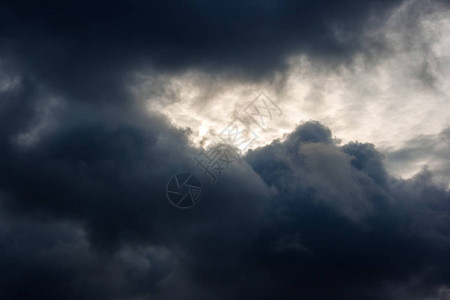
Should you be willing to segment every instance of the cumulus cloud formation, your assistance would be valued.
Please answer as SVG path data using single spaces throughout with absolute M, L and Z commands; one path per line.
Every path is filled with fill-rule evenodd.
M 251 152 L 214 186 L 206 190 L 201 205 L 188 212 L 175 210 L 164 198 L 164 180 L 181 167 L 195 169 L 187 164 L 191 152 L 181 134 L 173 133 L 174 144 L 157 142 L 157 134 L 124 122 L 108 130 L 103 123 L 87 128 L 71 129 L 72 142 L 54 135 L 42 144 L 51 145 L 51 150 L 36 146 L 21 153 L 20 165 L 16 155 L 2 153 L 7 162 L 2 181 L 2 270 L 2 298 L 87 298 L 117 299 L 138 297 L 165 299 L 209 298 L 224 299 L 232 297 L 238 299 L 283 297 L 291 300 L 299 297 L 351 299 L 397 299 L 397 289 L 410 293 L 416 290 L 426 296 L 437 294 L 449 280 L 449 192 L 432 184 L 426 172 L 406 181 L 390 178 L 383 166 L 382 155 L 369 144 L 352 143 L 340 147 L 332 143 L 330 131 L 318 123 L 308 123 L 298 128 L 285 140 Z
M 447 91 L 448 59 L 446 34 L 449 22 L 447 3 L 434 1 L 283 1 L 213 2 L 193 1 L 32 3 L 25 1 L 7 1 L 0 4 L 0 272 L 0 299 L 293 299 L 444 300 L 450 297 L 450 197 L 447 182 L 449 176 Z M 268 91 L 284 112 L 266 131 L 258 146 L 245 153 L 214 185 L 194 163 L 193 156 L 199 153 L 203 142 L 221 130 L 231 117 L 262 91 Z M 166 181 L 180 171 L 193 173 L 202 182 L 203 194 L 199 204 L 188 210 L 175 209 L 166 198 Z M 435 118 L 430 126 L 420 126 L 427 114 Z

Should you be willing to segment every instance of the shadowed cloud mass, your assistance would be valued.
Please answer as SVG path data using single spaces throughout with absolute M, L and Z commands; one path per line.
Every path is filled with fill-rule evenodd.
M 387 171 L 386 158 L 373 144 L 355 142 L 341 143 L 328 127 L 317 121 L 302 122 L 292 132 L 262 147 L 248 151 L 214 186 L 195 168 L 192 156 L 201 150 L 192 141 L 192 128 L 177 128 L 164 114 L 152 111 L 129 89 L 136 79 L 131 74 L 145 70 L 169 76 L 193 69 L 215 76 L 224 72 L 248 84 L 282 73 L 289 55 L 300 54 L 332 64 L 344 64 L 366 46 L 360 31 L 383 21 L 398 1 L 280 1 L 216 2 L 206 1 L 58 2 L 32 3 L 24 1 L 5 1 L 0 7 L 0 299 L 199 299 L 289 299 L 446 300 L 450 294 L 450 193 L 447 187 L 433 181 L 434 172 L 425 169 L 408 179 L 395 177 Z M 188 210 L 177 210 L 166 200 L 165 189 L 168 180 L 179 171 L 193 172 L 203 183 L 203 196 L 198 205 Z M 439 140 L 426 136 L 408 142 L 403 150 L 394 150 L 387 155 L 400 163 L 406 155 L 420 161 L 429 144 L 437 160 L 448 162 L 448 133 L 446 129 Z

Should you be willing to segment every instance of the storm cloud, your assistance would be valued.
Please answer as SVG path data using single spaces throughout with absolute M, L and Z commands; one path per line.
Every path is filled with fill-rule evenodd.
M 201 1 L 146 1 L 108 2 L 101 1 L 79 2 L 71 1 L 63 3 L 56 1 L 47 1 L 38 5 L 25 1 L 5 1 L 0 7 L 1 54 L 38 78 L 40 82 L 48 84 L 57 91 L 83 101 L 112 101 L 124 98 L 122 87 L 130 72 L 151 66 L 163 72 L 175 72 L 188 68 L 203 69 L 213 72 L 225 72 L 252 80 L 271 75 L 273 71 L 282 70 L 286 65 L 286 58 L 301 51 L 332 62 L 338 59 L 349 59 L 351 54 L 365 46 L 360 34 L 364 29 L 368 17 L 379 23 L 386 13 L 397 1 L 324 1 L 234 1 L 221 2 Z
M 446 300 L 450 295 L 450 196 L 447 185 L 436 183 L 432 176 L 446 176 L 448 172 L 448 130 L 443 130 L 438 141 L 433 136 L 423 136 L 387 153 L 371 143 L 341 142 L 328 127 L 317 121 L 305 121 L 299 116 L 295 129 L 263 146 L 248 151 L 213 185 L 191 159 L 202 150 L 192 139 L 196 123 L 182 129 L 163 113 L 148 108 L 161 94 L 182 105 L 185 94 L 171 91 L 164 76 L 175 76 L 194 70 L 212 79 L 226 77 L 224 83 L 241 82 L 250 86 L 284 74 L 289 58 L 294 55 L 305 55 L 322 67 L 346 65 L 369 46 L 366 31 L 384 22 L 401 3 L 397 1 L 234 1 L 223 3 L 209 1 L 52 2 L 3 1 L 0 9 L 0 299 L 289 299 Z M 202 181 L 203 195 L 198 205 L 188 210 L 175 209 L 166 198 L 166 183 L 173 175 L 181 171 L 191 172 Z M 440 173 L 425 169 L 406 180 L 388 172 L 406 161 L 420 161 L 429 154 L 442 165 Z M 132 87 L 140 84 L 137 74 L 150 74 L 152 88 L 144 102 Z M 376 60 L 385 54 L 387 44 L 372 38 L 368 58 Z M 207 89 L 198 102 L 208 106 L 209 96 L 228 87 Z M 433 91 L 433 79 L 425 74 L 424 80 Z

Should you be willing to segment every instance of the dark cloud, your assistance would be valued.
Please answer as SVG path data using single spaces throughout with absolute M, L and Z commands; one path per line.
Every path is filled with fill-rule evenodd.
M 47 113 L 48 124 L 28 143 L 18 143 L 17 135 L 42 122 L 38 117 L 39 107 L 49 99 L 29 81 L 24 80 L 2 95 L 2 143 L 0 249 L 1 256 L 0 295 L 2 299 L 134 299 L 140 297 L 144 299 L 299 299 L 401 299 L 400 295 L 430 296 L 444 293 L 450 279 L 449 240 L 450 194 L 446 190 L 432 184 L 427 172 L 407 181 L 391 178 L 384 169 L 383 157 L 372 145 L 352 143 L 339 147 L 334 143 L 330 130 L 317 122 L 304 123 L 284 140 L 250 152 L 213 186 L 192 163 L 192 155 L 198 150 L 189 145 L 186 132 L 173 129 L 164 119 L 156 115 L 144 115 L 138 105 L 119 110 L 112 105 L 93 110 L 91 106 L 61 101 Z M 204 183 L 204 195 L 199 205 L 188 211 L 175 209 L 165 198 L 164 185 L 172 175 L 182 170 L 194 172 Z
M 394 299 L 446 298 L 449 284 L 450 193 L 445 189 L 432 183 L 430 172 L 424 171 L 409 180 L 395 179 L 386 172 L 382 155 L 370 144 L 350 143 L 340 147 L 329 129 L 316 122 L 302 124 L 284 140 L 250 152 L 213 186 L 194 166 L 192 156 L 199 151 L 189 143 L 189 130 L 177 130 L 159 114 L 149 112 L 129 94 L 130 72 L 151 64 L 160 72 L 170 72 L 189 67 L 221 71 L 229 68 L 253 75 L 280 69 L 287 55 L 301 50 L 333 58 L 344 57 L 359 47 L 359 31 L 370 13 L 386 11 L 393 2 L 376 1 L 230 2 L 226 4 L 196 1 L 178 2 L 81 3 L 77 2 L 32 4 L 8 1 L 0 4 L 0 68 L 0 299 L 7 299 Z M 199 205 L 189 210 L 176 210 L 165 198 L 165 185 L 171 176 L 180 171 L 192 171 L 203 181 L 204 193 Z
M 87 2 L 71 1 L 67 2 L 47 1 L 38 5 L 28 1 L 4 1 L 0 7 L 0 50 L 3 55 L 56 91 L 80 100 L 109 102 L 126 99 L 127 94 L 123 87 L 131 72 L 151 66 L 163 72 L 172 72 L 188 68 L 203 69 L 212 72 L 230 71 L 235 75 L 257 79 L 284 68 L 287 56 L 304 52 L 331 61 L 342 58 L 349 58 L 354 52 L 367 46 L 362 42 L 364 25 L 367 19 L 380 20 L 398 1 L 369 0 L 365 1 L 270 1 L 229 1 L 225 2 L 197 1 L 137 1 L 117 2 L 93 1 Z

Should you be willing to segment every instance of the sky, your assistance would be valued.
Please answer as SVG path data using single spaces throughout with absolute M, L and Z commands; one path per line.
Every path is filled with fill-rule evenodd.
M 450 300 L 450 72 L 450 2 L 443 0 L 351 0 L 170 1 L 6 1 L 0 7 L 0 299 L 78 299 L 133 300 L 231 299 Z M 221 158 L 234 156 L 221 172 L 203 169 L 207 153 L 230 143 L 230 129 L 238 123 L 246 129 L 243 137 L 252 143 L 229 146 Z M 173 197 L 178 192 L 173 180 L 183 181 L 183 173 L 192 176 L 182 190 L 193 205 L 180 209 Z

